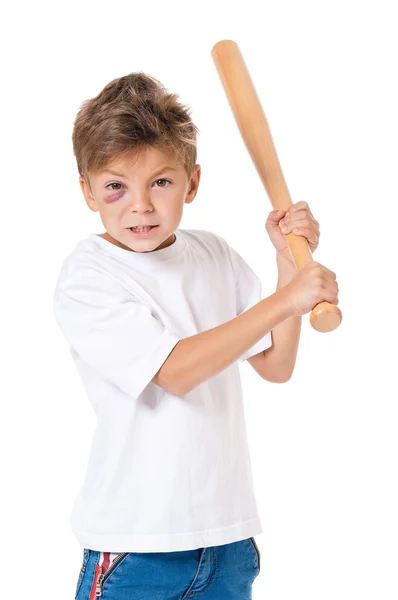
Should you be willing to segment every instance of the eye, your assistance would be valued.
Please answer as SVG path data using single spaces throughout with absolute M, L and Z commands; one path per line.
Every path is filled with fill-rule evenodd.
M 167 179 L 160 179 L 156 180 L 156 183 L 160 182 L 164 182 L 171 183 L 171 181 Z M 164 185 L 160 186 L 158 187 L 168 187 L 166 186 L 162 186 Z
M 119 186 L 123 184 L 118 183 L 114 182 L 116 183 L 111 183 L 106 186 L 107 190 L 109 187 L 110 186 L 119 185 Z M 111 191 L 115 191 L 115 188 L 111 188 L 110 187 Z M 116 188 L 119 189 L 121 188 Z

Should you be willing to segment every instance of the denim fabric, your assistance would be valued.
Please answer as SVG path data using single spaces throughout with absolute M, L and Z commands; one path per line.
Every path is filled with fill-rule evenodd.
M 252 585 L 260 570 L 260 555 L 255 539 L 251 538 L 227 544 L 183 551 L 142 553 L 138 552 L 121 552 L 103 573 L 104 567 L 99 564 L 101 552 L 84 548 L 83 559 L 76 589 L 75 600 L 185 600 L 200 597 L 204 600 L 252 600 Z

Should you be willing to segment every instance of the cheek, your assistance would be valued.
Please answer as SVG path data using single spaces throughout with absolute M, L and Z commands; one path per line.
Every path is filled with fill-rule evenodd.
M 112 194 L 111 194 L 104 199 L 104 201 L 106 204 L 110 204 L 120 199 L 124 194 L 125 193 L 124 190 L 118 190 L 118 191 Z

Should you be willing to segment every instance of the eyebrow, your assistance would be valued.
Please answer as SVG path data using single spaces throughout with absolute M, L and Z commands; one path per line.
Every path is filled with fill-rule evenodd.
M 168 165 L 164 165 L 155 171 L 152 175 L 152 177 L 153 177 L 167 170 L 177 171 L 177 169 L 173 167 Z M 100 173 L 108 173 L 114 176 L 119 177 L 125 178 L 127 177 L 123 174 L 108 170 L 104 169 L 105 170 L 100 171 Z

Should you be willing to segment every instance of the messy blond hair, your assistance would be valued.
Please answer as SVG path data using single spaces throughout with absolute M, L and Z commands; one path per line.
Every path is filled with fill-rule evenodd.
M 178 94 L 168 92 L 161 82 L 144 72 L 135 72 L 113 80 L 96 96 L 83 102 L 76 117 L 72 135 L 73 149 L 79 173 L 89 183 L 89 172 L 95 173 L 103 169 L 126 153 L 135 152 L 150 146 L 164 151 L 184 165 L 189 180 L 193 173 L 197 158 L 196 135 L 199 131 L 190 118 L 190 106 L 180 104 Z

